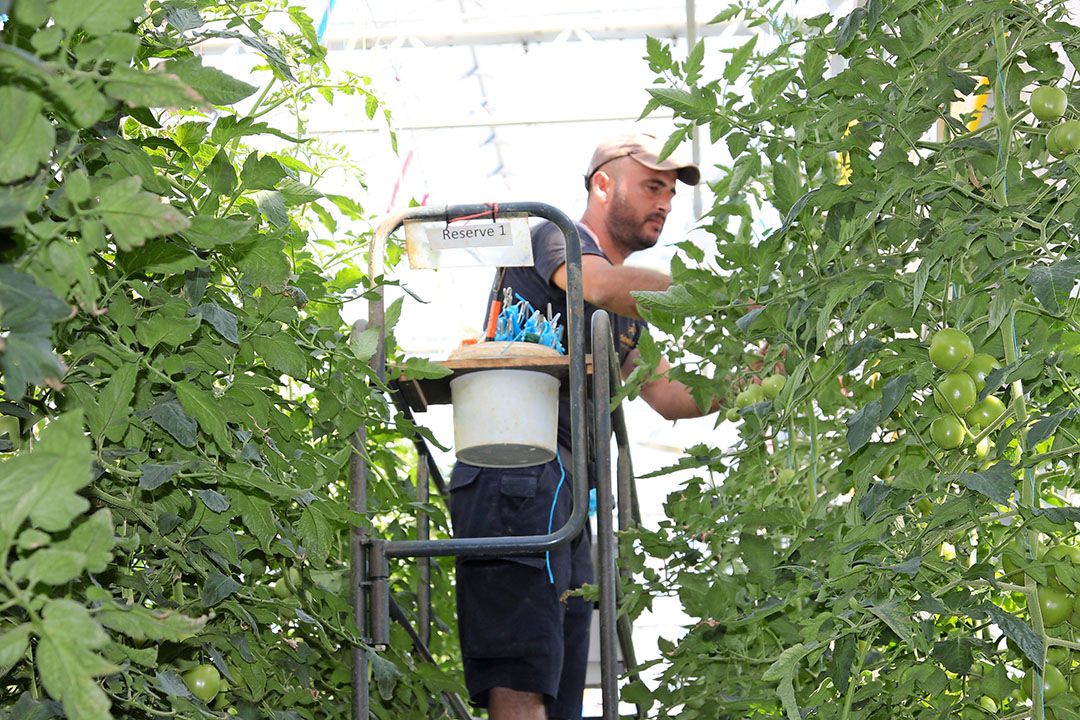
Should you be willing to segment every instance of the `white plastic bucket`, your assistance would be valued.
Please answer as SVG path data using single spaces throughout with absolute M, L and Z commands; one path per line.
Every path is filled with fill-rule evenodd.
M 459 460 L 475 466 L 505 468 L 529 466 L 548 462 L 555 457 L 557 444 L 558 404 L 559 379 L 545 373 L 525 370 L 486 370 L 461 374 L 450 381 L 454 420 L 456 453 Z

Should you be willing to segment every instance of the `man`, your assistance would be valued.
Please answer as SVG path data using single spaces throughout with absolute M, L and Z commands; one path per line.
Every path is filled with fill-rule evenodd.
M 563 594 L 593 580 L 587 532 L 575 541 L 544 556 L 457 561 L 459 628 L 467 686 L 474 703 L 488 708 L 492 720 L 580 719 L 587 659 L 591 604 Z M 624 377 L 632 371 L 639 355 L 636 345 L 645 325 L 630 291 L 667 289 L 671 278 L 662 273 L 623 264 L 632 253 L 655 246 L 671 207 L 677 180 L 695 186 L 701 175 L 694 163 L 659 158 L 663 141 L 639 132 L 611 138 L 597 146 L 585 176 L 588 206 L 578 225 L 582 243 L 582 265 L 586 335 L 592 315 L 599 307 L 609 311 Z M 455 535 L 462 537 L 545 534 L 563 525 L 571 512 L 569 467 L 570 428 L 568 403 L 560 402 L 558 458 L 545 465 L 512 469 L 481 468 L 458 463 L 452 474 L 450 507 Z M 503 284 L 539 308 L 567 315 L 565 240 L 555 226 L 546 222 L 532 231 L 534 267 L 506 269 Z M 702 415 L 686 386 L 666 378 L 667 362 L 660 362 L 660 376 L 643 387 L 640 395 L 663 417 L 671 420 Z

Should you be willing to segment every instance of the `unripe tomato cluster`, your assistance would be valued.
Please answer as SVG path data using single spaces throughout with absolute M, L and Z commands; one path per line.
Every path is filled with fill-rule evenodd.
M 1061 88 L 1041 86 L 1033 90 L 1029 98 L 1029 106 L 1032 112 L 1040 121 L 1049 122 L 1060 120 L 1064 115 L 1068 107 L 1068 100 L 1065 92 Z M 1047 150 L 1056 157 L 1060 158 L 1080 150 L 1080 120 L 1067 120 L 1052 127 L 1046 137 Z
M 941 414 L 932 421 L 930 429 L 931 440 L 942 449 L 951 450 L 961 447 L 965 441 L 969 426 L 976 432 L 994 423 L 1006 410 L 1004 403 L 994 395 L 978 400 L 979 392 L 985 387 L 988 374 L 1000 366 L 996 359 L 986 353 L 975 353 L 973 344 L 967 334 L 957 328 L 945 328 L 935 333 L 930 342 L 929 354 L 932 364 L 944 373 L 935 380 L 933 391 L 934 403 Z M 988 455 L 990 447 L 989 437 L 984 437 L 975 448 L 976 456 L 981 459 Z
M 786 385 L 786 376 L 778 374 L 774 374 L 763 378 L 759 384 L 752 384 L 740 391 L 735 398 L 735 407 L 728 410 L 726 414 L 726 419 L 733 422 L 738 421 L 740 417 L 738 409 L 748 407 L 757 403 L 775 399 Z
M 1048 549 L 1041 557 L 1041 561 L 1046 567 L 1046 582 L 1037 586 L 1037 600 L 1044 627 L 1049 630 L 1057 628 L 1070 628 L 1080 628 L 1080 604 L 1072 591 L 1061 580 L 1062 568 L 1071 568 L 1077 572 L 1068 573 L 1074 578 L 1080 576 L 1080 547 L 1060 543 Z M 1041 690 L 1042 701 L 1047 702 L 1070 691 L 1075 696 L 1080 696 L 1080 667 L 1073 668 L 1074 659 L 1080 662 L 1080 657 L 1067 648 L 1053 645 L 1047 649 L 1046 660 L 1042 675 Z M 1008 581 L 1024 583 L 1023 571 L 1004 555 L 1001 560 Z M 1026 696 L 1034 701 L 1037 697 L 1035 682 L 1036 671 L 1030 667 L 1024 677 L 1024 691 Z M 1054 635 L 1060 634 L 1061 630 L 1055 630 Z M 1048 711 L 1047 717 L 1053 717 Z

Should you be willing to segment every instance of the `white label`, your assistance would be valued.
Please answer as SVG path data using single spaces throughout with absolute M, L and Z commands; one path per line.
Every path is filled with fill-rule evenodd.
M 485 247 L 504 247 L 513 245 L 513 235 L 510 221 L 488 221 L 476 220 L 436 227 L 426 226 L 425 229 L 431 249 L 440 250 Z
M 531 238 L 527 214 L 499 215 L 494 221 L 489 217 L 456 222 L 405 220 L 407 252 L 411 268 L 530 266 L 533 262 Z

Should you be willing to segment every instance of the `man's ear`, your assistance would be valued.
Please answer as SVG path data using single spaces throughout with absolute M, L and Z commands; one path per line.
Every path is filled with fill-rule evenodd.
M 598 170 L 594 175 L 592 181 L 593 192 L 597 195 L 598 199 L 605 202 L 610 198 L 614 185 L 616 179 L 603 170 Z

